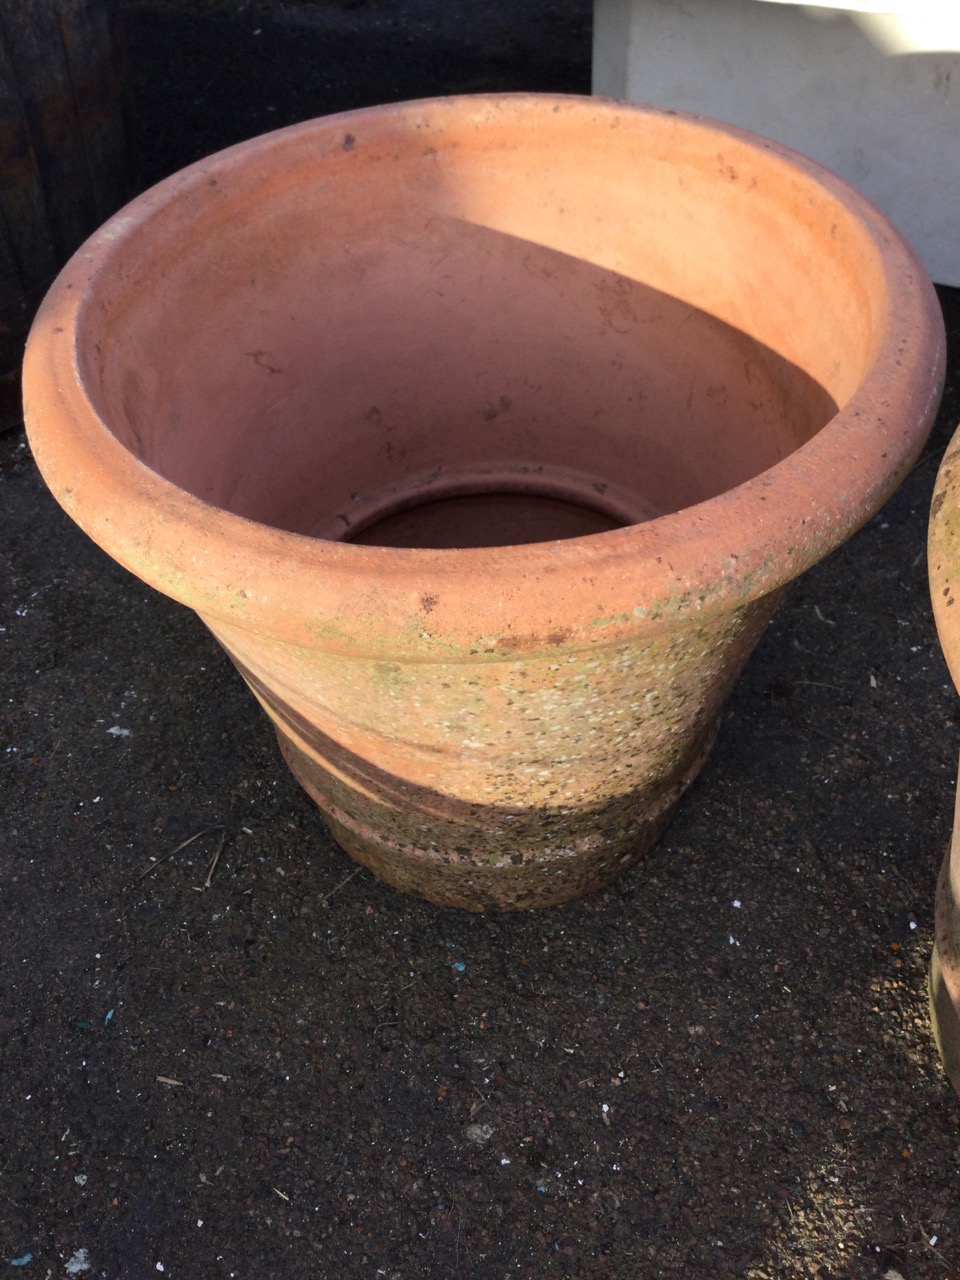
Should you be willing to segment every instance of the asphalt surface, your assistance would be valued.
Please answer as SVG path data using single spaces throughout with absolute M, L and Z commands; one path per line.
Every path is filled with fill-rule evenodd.
M 0 1266 L 29 1277 L 326 1278 L 677 1277 L 955 1277 L 960 1275 L 960 1102 L 945 1083 L 930 1037 L 925 987 L 936 873 L 950 834 L 960 712 L 932 627 L 924 564 L 926 519 L 937 462 L 960 416 L 960 293 L 942 290 L 951 343 L 947 396 L 928 449 L 896 496 L 869 526 L 795 586 L 734 692 L 713 756 L 654 855 L 608 890 L 570 907 L 526 915 L 470 916 L 404 897 L 353 867 L 281 763 L 267 721 L 198 620 L 117 568 L 69 522 L 43 488 L 21 431 L 0 437 L 0 746 L 0 1059 Z M 144 183 L 231 141 L 298 118 L 388 99 L 483 89 L 589 90 L 589 5 L 579 1 L 525 4 L 349 3 L 246 5 L 159 0 L 128 6 L 130 75 Z

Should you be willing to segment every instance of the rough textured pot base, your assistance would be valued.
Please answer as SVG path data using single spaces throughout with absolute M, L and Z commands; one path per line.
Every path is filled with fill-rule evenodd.
M 960 956 L 957 949 L 957 942 L 960 937 L 960 907 L 953 901 L 949 876 L 950 854 L 948 850 L 938 880 L 935 913 L 935 943 L 929 971 L 929 995 L 931 1016 L 936 1043 L 947 1075 L 955 1090 L 960 1094 Z
M 713 724 L 685 775 L 656 804 L 646 805 L 633 815 L 629 833 L 622 843 L 594 842 L 596 848 L 576 848 L 576 855 L 519 859 L 518 863 L 479 864 L 473 848 L 463 847 L 462 855 L 434 849 L 390 844 L 369 824 L 361 823 L 332 804 L 315 780 L 324 778 L 320 767 L 279 729 L 277 734 L 281 753 L 294 776 L 320 809 L 335 841 L 352 858 L 392 886 L 425 898 L 436 905 L 478 912 L 524 910 L 558 906 L 601 889 L 642 859 L 658 841 L 683 795 L 701 770 L 716 740 L 717 724 Z M 584 829 L 594 825 L 591 814 Z

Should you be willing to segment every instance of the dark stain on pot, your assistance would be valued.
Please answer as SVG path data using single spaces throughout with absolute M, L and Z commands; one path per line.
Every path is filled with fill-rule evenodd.
M 356 146 L 356 139 L 354 135 L 348 132 L 344 136 L 342 146 L 344 151 L 350 151 Z
M 491 405 L 482 412 L 482 417 L 487 421 L 492 421 L 498 417 L 500 413 L 509 410 L 512 406 L 512 402 L 510 398 L 506 396 L 500 396 L 497 405 Z
M 263 369 L 273 375 L 280 374 L 283 370 L 279 367 L 271 364 L 265 359 L 267 352 L 261 349 L 244 353 L 255 362 L 258 368 Z
M 543 636 L 537 634 L 527 635 L 510 635 L 501 637 L 498 642 L 500 650 L 514 651 L 523 650 L 534 651 L 545 646 L 560 646 L 569 640 L 573 633 L 573 627 L 557 628 Z M 485 652 L 496 652 L 496 650 L 488 650 Z
M 425 613 L 429 613 L 435 608 L 439 601 L 438 597 L 434 595 L 424 595 L 421 599 L 421 607 Z

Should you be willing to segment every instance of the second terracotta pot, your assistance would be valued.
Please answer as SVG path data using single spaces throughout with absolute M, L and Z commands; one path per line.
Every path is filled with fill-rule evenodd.
M 563 902 L 607 882 L 648 850 L 709 752 L 724 701 L 788 581 L 849 537 L 895 488 L 924 441 L 941 390 L 942 322 L 934 294 L 914 256 L 883 216 L 838 179 L 782 147 L 699 118 L 587 99 L 513 96 L 403 104 L 314 121 L 232 148 L 177 175 L 129 205 L 77 254 L 47 299 L 31 338 L 25 373 L 29 436 L 44 476 L 67 511 L 122 564 L 201 614 L 276 724 L 285 756 L 346 850 L 393 884 L 455 907 L 516 908 Z
M 958 782 L 952 839 L 940 869 L 935 898 L 935 940 L 929 976 L 930 1009 L 935 1037 L 948 1078 L 960 1095 L 960 786 Z M 955 685 L 960 690 L 960 560 L 960 432 L 953 439 L 941 462 L 932 500 L 928 544 L 928 567 L 933 610 L 941 645 Z

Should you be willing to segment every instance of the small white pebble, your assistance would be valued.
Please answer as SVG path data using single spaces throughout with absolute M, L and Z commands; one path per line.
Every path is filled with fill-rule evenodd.
M 740 899 L 734 899 L 732 903 L 732 907 L 739 909 L 742 904 Z

